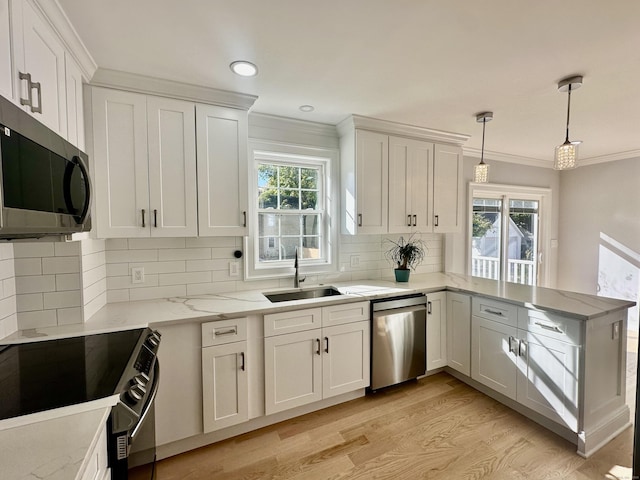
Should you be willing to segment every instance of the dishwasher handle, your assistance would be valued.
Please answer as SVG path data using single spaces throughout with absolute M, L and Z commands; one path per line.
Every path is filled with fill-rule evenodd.
M 378 312 L 410 307 L 414 307 L 418 310 L 427 308 L 427 297 L 423 295 L 419 295 L 419 296 L 395 298 L 391 298 L 379 301 L 372 302 L 372 310 L 374 315 Z

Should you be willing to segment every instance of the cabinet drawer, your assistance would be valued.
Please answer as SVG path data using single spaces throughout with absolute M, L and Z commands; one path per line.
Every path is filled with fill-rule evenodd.
M 522 330 L 526 330 L 532 333 L 538 334 L 576 345 L 582 345 L 582 337 L 581 333 L 582 329 L 581 321 L 576 319 L 566 317 L 556 314 L 535 310 L 531 310 L 520 307 L 518 313 L 518 328 Z
M 303 331 L 322 327 L 322 309 L 320 308 L 309 309 L 290 311 L 264 315 L 264 336 L 267 337 L 283 334 Z
M 496 321 L 503 324 L 517 327 L 518 321 L 518 306 L 505 302 L 474 296 L 472 299 L 472 315 Z
M 202 324 L 202 346 L 205 347 L 225 344 L 235 342 L 247 340 L 247 317 L 210 322 Z
M 322 326 L 324 327 L 361 321 L 369 319 L 370 314 L 368 301 L 353 303 L 328 306 L 322 308 Z

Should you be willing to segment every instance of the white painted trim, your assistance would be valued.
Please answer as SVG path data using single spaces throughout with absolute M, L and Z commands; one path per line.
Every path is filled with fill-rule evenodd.
M 92 80 L 91 85 L 117 89 L 133 92 L 162 96 L 189 101 L 218 105 L 247 111 L 251 108 L 258 96 L 222 90 L 190 84 L 108 69 L 98 68 Z
M 347 134 L 350 130 L 357 129 L 366 130 L 393 135 L 408 137 L 426 140 L 438 143 L 445 143 L 460 146 L 470 138 L 470 135 L 437 130 L 424 127 L 388 121 L 354 114 L 348 117 L 337 125 L 338 132 L 341 137 Z
M 610 162 L 615 161 L 636 158 L 640 157 L 640 150 L 633 150 L 629 151 L 609 154 L 583 159 L 578 159 L 578 167 Z
M 590 457 L 611 440 L 632 425 L 630 421 L 630 412 L 629 407 L 625 404 L 612 413 L 607 419 L 594 428 L 587 432 L 583 431 L 578 433 L 578 446 L 577 453 L 584 458 Z
M 50 25 L 55 31 L 62 42 L 65 48 L 72 56 L 77 63 L 86 81 L 90 81 L 97 69 L 97 65 L 64 11 L 57 0 L 33 0 L 35 4 L 47 20 Z
M 336 126 L 334 125 L 312 122 L 308 121 L 256 112 L 249 113 L 249 128 L 265 128 L 281 130 L 294 131 L 300 133 L 319 136 L 332 137 L 337 139 L 338 135 Z

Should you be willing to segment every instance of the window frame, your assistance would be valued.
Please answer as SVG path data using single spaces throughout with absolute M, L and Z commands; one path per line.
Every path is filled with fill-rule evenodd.
M 293 259 L 260 263 L 259 258 L 259 214 L 261 210 L 258 206 L 258 164 L 264 163 L 289 166 L 312 167 L 319 167 L 323 174 L 318 180 L 321 187 L 323 199 L 317 199 L 321 209 L 321 250 L 326 253 L 322 259 L 299 259 L 299 264 L 302 275 L 326 273 L 335 273 L 337 269 L 337 235 L 339 223 L 337 223 L 339 198 L 337 188 L 338 182 L 335 176 L 337 172 L 338 150 L 319 147 L 310 147 L 269 141 L 249 140 L 249 190 L 250 194 L 249 215 L 250 223 L 249 234 L 245 239 L 245 280 L 251 280 L 290 277 L 294 274 Z M 320 211 L 317 209 L 310 212 L 315 214 Z M 305 210 L 296 210 L 297 213 Z
M 552 206 L 552 191 L 548 188 L 520 186 L 513 185 L 470 182 L 468 192 L 468 233 L 466 245 L 467 259 L 466 265 L 467 275 L 472 276 L 472 242 L 473 220 L 473 197 L 500 199 L 503 203 L 503 210 L 509 211 L 508 200 L 534 200 L 539 202 L 538 249 L 537 255 L 538 260 L 537 271 L 537 279 L 534 286 L 548 286 L 550 279 L 551 224 Z M 501 259 L 501 269 L 505 270 Z M 507 221 L 503 217 L 503 222 Z

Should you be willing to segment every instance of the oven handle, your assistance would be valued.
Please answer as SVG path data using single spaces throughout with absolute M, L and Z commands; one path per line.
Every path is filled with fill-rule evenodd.
M 150 394 L 144 407 L 142 411 L 139 419 L 136 425 L 131 432 L 129 436 L 130 442 L 134 441 L 137 434 L 139 430 L 144 422 L 147 415 L 152 406 L 156 396 L 159 384 L 159 362 L 156 357 L 154 369 L 154 377 L 152 386 Z

